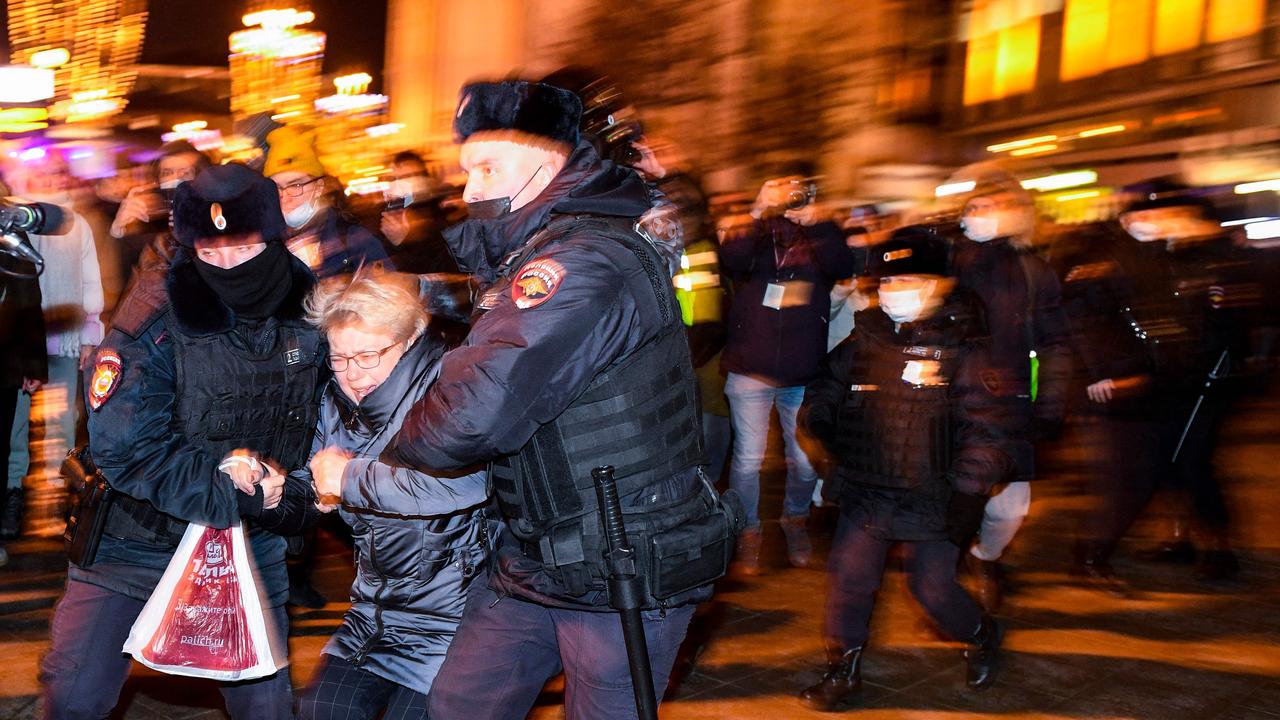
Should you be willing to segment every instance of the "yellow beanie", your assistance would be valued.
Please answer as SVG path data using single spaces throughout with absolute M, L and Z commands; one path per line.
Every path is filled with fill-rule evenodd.
M 315 178 L 323 177 L 327 174 L 317 155 L 314 133 L 303 131 L 293 127 L 286 126 L 277 129 L 268 134 L 266 138 L 268 149 L 263 174 L 269 177 L 285 171 L 298 171 Z

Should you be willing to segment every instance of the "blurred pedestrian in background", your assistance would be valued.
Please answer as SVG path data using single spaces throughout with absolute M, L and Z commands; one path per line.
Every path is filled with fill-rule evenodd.
M 727 339 L 721 360 L 722 370 L 727 373 L 725 393 L 729 401 L 734 435 L 729 484 L 742 495 L 747 514 L 736 563 L 745 574 L 759 573 L 762 531 L 759 513 L 760 481 L 772 413 L 776 407 L 782 429 L 787 468 L 785 498 L 780 521 L 791 565 L 804 568 L 812 563 L 812 549 L 806 525 L 817 474 L 799 439 L 796 416 L 804 395 L 804 385 L 814 378 L 826 349 L 830 291 L 836 282 L 853 274 L 853 259 L 840 228 L 825 218 L 823 209 L 815 203 L 817 188 L 810 165 L 795 162 L 764 183 L 750 212 L 750 221 L 726 228 L 720 248 L 720 265 L 733 284 Z
M 69 191 L 72 179 L 60 151 L 50 150 L 40 159 L 22 162 L 7 174 L 18 197 L 30 202 L 46 202 L 64 208 L 66 234 L 28 236 L 32 247 L 44 257 L 46 270 L 39 278 L 48 360 L 48 381 L 37 392 L 19 394 L 7 458 L 8 478 L 0 535 L 14 537 L 20 532 L 24 505 L 23 478 L 30 474 L 42 479 L 56 479 L 62 458 L 76 443 L 77 425 L 83 423 L 83 411 L 80 402 L 80 366 L 105 336 L 102 320 L 104 298 L 95 242 L 89 225 L 73 208 Z M 39 428 L 40 443 L 34 455 L 30 438 L 33 425 Z
M 386 251 L 396 269 L 402 272 L 421 274 L 444 273 L 459 274 L 457 264 L 444 241 L 442 233 L 448 222 L 447 214 L 440 202 L 444 193 L 439 181 L 431 177 L 421 156 L 411 151 L 398 152 L 392 159 L 390 184 L 385 193 L 386 205 L 381 215 L 380 226 L 382 234 L 386 241 Z
M 997 489 L 987 507 L 978 539 L 965 558 L 978 580 L 980 597 L 987 611 L 994 611 L 1000 604 L 1002 572 L 998 562 L 1030 510 L 1032 480 L 1036 474 L 1035 443 L 1059 437 L 1064 422 L 1071 360 L 1069 327 L 1061 305 L 1060 283 L 1051 266 L 1033 253 L 1037 219 L 1034 200 L 1013 176 L 997 167 L 976 167 L 973 191 L 966 197 L 961 220 L 963 236 L 954 243 L 956 282 L 976 293 L 985 307 L 991 341 L 985 377 L 990 387 L 1017 410 L 1016 441 L 1008 444 L 1018 470 L 1007 485 Z
M 381 263 L 391 270 L 386 253 L 378 239 L 345 212 L 343 195 L 339 184 L 329 176 L 318 156 L 313 133 L 287 125 L 273 131 L 266 137 L 269 146 L 263 172 L 278 186 L 281 206 L 288 229 L 287 248 L 321 278 L 352 272 L 363 264 Z
M 40 287 L 36 278 L 22 275 L 36 268 L 6 256 L 0 270 L 0 346 L 5 349 L 0 355 L 0 455 L 7 463 L 10 457 L 11 432 L 16 421 L 20 395 L 29 396 L 48 380 L 48 359 Z M 12 530 L 8 535 L 17 535 L 21 527 L 22 494 L 20 476 L 16 488 L 6 482 L 0 527 Z M 8 562 L 8 553 L 0 545 L 0 566 Z M 0 182 L 0 195 L 9 196 L 9 189 Z M 21 471 L 25 475 L 25 465 Z

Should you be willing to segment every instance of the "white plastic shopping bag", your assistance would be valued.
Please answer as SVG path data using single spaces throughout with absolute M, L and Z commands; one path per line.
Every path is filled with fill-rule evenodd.
M 253 679 L 272 675 L 286 664 L 286 652 L 274 648 L 252 568 L 245 532 L 239 524 L 227 529 L 215 529 L 191 522 L 166 571 L 131 629 L 123 650 L 148 667 L 165 673 L 229 681 Z

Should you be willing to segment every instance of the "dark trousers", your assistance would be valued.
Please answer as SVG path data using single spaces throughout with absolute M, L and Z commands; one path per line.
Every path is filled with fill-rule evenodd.
M 509 597 L 500 598 L 483 583 L 475 583 L 470 591 L 462 622 L 432 688 L 428 704 L 430 720 L 519 720 L 525 718 L 547 680 L 563 671 L 566 675 L 564 695 L 566 720 L 623 720 L 637 717 L 620 619 L 616 612 L 594 612 L 551 608 Z M 665 611 L 645 611 L 644 623 L 656 695 L 662 697 L 678 650 L 696 606 L 688 605 Z
M 841 511 L 829 559 L 829 591 L 825 619 L 825 639 L 829 645 L 843 649 L 862 647 L 868 640 L 870 621 L 877 591 L 880 587 L 888 553 L 894 541 L 877 538 L 865 529 L 862 524 Z M 904 542 L 907 553 L 906 572 L 909 589 L 934 623 L 954 640 L 968 640 L 977 632 L 982 618 L 981 609 L 955 579 L 959 548 L 947 540 Z
M 1212 464 L 1221 419 L 1227 406 L 1226 399 L 1210 396 L 1202 405 L 1193 422 L 1188 426 L 1192 405 L 1186 404 L 1162 417 L 1140 418 L 1121 416 L 1100 416 L 1090 423 L 1088 437 L 1093 454 L 1093 466 L 1087 476 L 1085 488 L 1096 504 L 1080 523 L 1080 553 L 1092 559 L 1107 560 L 1159 487 L 1171 493 L 1178 505 L 1177 514 L 1194 518 L 1202 530 L 1214 538 L 1226 539 L 1229 517 L 1226 501 Z M 1171 460 L 1185 431 L 1186 435 L 1176 463 Z
M 1212 464 L 1219 428 L 1229 406 L 1229 398 L 1220 393 L 1207 396 L 1196 414 L 1193 422 L 1188 423 L 1194 405 L 1190 403 L 1170 418 L 1166 430 L 1165 442 L 1168 454 L 1164 457 L 1171 459 L 1180 437 L 1186 431 L 1186 437 L 1178 457 L 1165 481 L 1166 486 L 1181 497 L 1202 530 L 1215 537 L 1225 538 L 1228 529 L 1229 517 L 1226 502 Z
M 379 716 L 384 720 L 419 720 L 426 717 L 428 696 L 354 666 L 342 658 L 323 653 L 320 662 L 310 683 L 302 693 L 299 701 L 298 720 L 371 720 Z
M 91 584 L 69 579 L 63 596 L 56 606 L 51 628 L 51 646 L 41 663 L 39 677 L 43 690 L 45 717 L 51 720 L 101 719 L 108 716 L 116 704 L 133 660 L 121 650 L 145 602 Z M 236 720 L 292 720 L 292 691 L 288 672 L 286 668 L 269 677 L 251 681 L 219 683 L 229 716 Z M 282 639 L 279 647 L 288 647 L 283 638 L 287 636 L 288 618 L 283 607 L 271 608 L 277 631 Z M 187 682 L 187 679 L 175 678 L 173 682 Z
M 1078 532 L 1079 552 L 1082 560 L 1106 561 L 1148 502 L 1161 475 L 1169 472 L 1166 437 L 1168 433 L 1159 420 L 1118 416 L 1099 416 L 1091 420 L 1086 427 L 1085 437 L 1089 448 L 1092 468 L 1085 474 L 1084 488 L 1093 505 L 1081 519 Z

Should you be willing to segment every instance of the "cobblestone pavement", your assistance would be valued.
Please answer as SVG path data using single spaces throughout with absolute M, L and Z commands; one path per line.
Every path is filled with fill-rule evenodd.
M 1155 566 L 1132 559 L 1154 523 L 1145 522 L 1117 554 L 1117 571 L 1143 592 L 1139 600 L 1118 600 L 1076 585 L 1067 574 L 1073 526 L 1083 501 L 1073 491 L 1073 475 L 1081 470 L 1078 453 L 1065 452 L 1052 460 L 1057 474 L 1035 486 L 1032 514 L 1007 559 L 1017 588 L 1000 614 L 1007 629 L 1004 667 L 994 688 L 976 695 L 965 688 L 958 648 L 939 639 L 906 594 L 899 572 L 891 572 L 881 593 L 864 665 L 864 703 L 846 715 L 866 720 L 951 720 L 959 718 L 1137 718 L 1157 720 L 1259 720 L 1280 718 L 1280 494 L 1280 402 L 1274 394 L 1245 404 L 1227 426 L 1218 464 L 1237 513 L 1235 536 L 1244 569 L 1236 581 L 1212 585 L 1200 580 L 1189 566 Z M 802 709 L 793 696 L 820 676 L 819 624 L 826 583 L 821 571 L 786 569 L 777 524 L 766 527 L 766 574 L 750 580 L 723 580 L 714 601 L 701 608 L 661 714 L 665 720 L 829 717 Z M 10 543 L 11 563 L 0 570 L 0 657 L 4 658 L 0 696 L 0 720 L 40 717 L 36 668 L 47 642 L 49 615 L 66 576 L 57 543 L 45 538 Z M 136 670 L 127 684 L 116 716 L 132 720 L 222 718 L 220 695 L 208 684 Z M 346 603 L 334 601 L 322 610 L 294 612 L 291 644 L 293 681 L 304 685 L 328 634 L 340 622 Z M 324 541 L 316 583 L 329 598 L 343 598 L 351 577 L 348 557 L 336 541 Z M 563 718 L 558 680 L 550 683 L 530 718 Z M 779 478 L 771 477 L 775 492 L 766 494 L 765 517 L 777 516 Z M 828 520 L 815 522 L 818 548 L 825 551 Z

